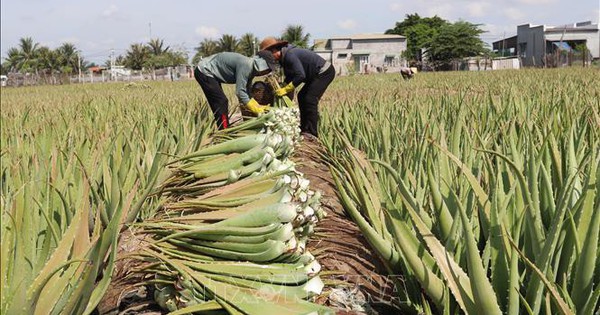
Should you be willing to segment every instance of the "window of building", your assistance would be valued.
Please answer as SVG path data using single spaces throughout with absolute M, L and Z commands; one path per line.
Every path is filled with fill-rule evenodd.
M 397 56 L 387 55 L 389 56 L 385 56 L 384 61 L 384 66 L 390 67 L 394 67 L 398 66 L 399 62 L 399 58 L 398 60 Z
M 345 59 L 347 58 L 347 54 L 345 53 L 339 53 L 337 56 L 338 59 Z
M 523 58 L 526 58 L 527 56 L 527 43 L 519 43 L 519 56 Z

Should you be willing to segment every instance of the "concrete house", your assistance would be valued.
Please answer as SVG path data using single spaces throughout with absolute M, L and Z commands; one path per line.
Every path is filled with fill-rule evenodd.
M 549 62 L 548 56 L 556 53 L 560 51 L 572 51 L 579 46 L 585 45 L 588 51 L 585 56 L 581 56 L 582 60 L 587 63 L 600 58 L 600 30 L 598 25 L 588 21 L 578 23 L 558 26 L 536 25 L 526 24 L 517 26 L 517 35 L 512 37 L 493 42 L 493 47 L 494 51 L 503 52 L 503 56 L 512 55 L 518 56 L 523 66 L 546 66 Z
M 345 75 L 353 73 L 359 73 L 364 74 L 376 72 L 399 72 L 401 66 L 406 66 L 406 60 L 402 59 L 402 54 L 406 49 L 407 46 L 406 37 L 399 35 L 375 34 L 364 34 L 357 35 L 316 40 L 312 49 L 318 54 L 331 63 L 335 67 L 337 75 Z

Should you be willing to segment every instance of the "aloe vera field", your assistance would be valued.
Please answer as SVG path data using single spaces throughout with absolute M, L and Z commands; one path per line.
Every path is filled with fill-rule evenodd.
M 466 72 L 424 72 L 407 81 L 397 74 L 338 76 L 320 101 L 319 140 L 302 139 L 298 127 L 298 111 L 292 99 L 277 98 L 271 111 L 217 132 L 209 106 L 195 81 L 79 84 L 1 89 L 1 276 L 0 314 L 512 314 L 600 314 L 600 73 L 597 67 Z M 355 299 L 354 278 L 386 278 L 392 290 L 379 300 L 363 292 L 363 300 Z M 378 265 L 349 270 L 343 262 Z M 358 239 L 361 246 L 336 248 L 334 242 L 351 244 Z M 230 100 L 235 100 L 233 86 L 224 86 Z M 357 259 L 360 251 L 368 252 L 372 261 Z

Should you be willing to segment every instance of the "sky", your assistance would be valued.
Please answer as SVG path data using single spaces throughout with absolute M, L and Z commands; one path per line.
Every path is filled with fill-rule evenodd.
M 391 28 L 408 14 L 418 13 L 422 17 L 438 16 L 451 22 L 462 20 L 478 24 L 487 32 L 482 35 L 484 42 L 488 43 L 516 34 L 517 25 L 529 23 L 533 24 L 560 25 L 584 21 L 598 22 L 600 15 L 600 0 L 367 0 L 302 0 L 298 1 L 282 0 L 277 1 L 257 0 L 219 0 L 215 1 L 183 0 L 159 1 L 152 0 L 1 0 L 0 5 L 1 40 L 0 53 L 3 61 L 9 48 L 18 46 L 20 38 L 31 37 L 33 41 L 53 49 L 64 43 L 72 43 L 80 50 L 85 60 L 104 65 L 113 50 L 116 55 L 124 55 L 131 44 L 148 42 L 150 38 L 160 38 L 173 49 L 186 50 L 191 58 L 195 49 L 204 38 L 217 39 L 225 33 L 238 37 L 250 31 L 260 39 L 266 36 L 280 36 L 287 25 L 302 25 L 310 35 L 311 43 L 314 39 L 370 33 L 382 33 Z

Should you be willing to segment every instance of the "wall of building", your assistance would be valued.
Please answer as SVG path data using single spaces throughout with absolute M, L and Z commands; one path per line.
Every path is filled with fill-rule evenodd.
M 330 43 L 331 43 L 331 47 L 329 47 L 331 50 L 348 49 L 350 48 L 351 43 L 350 39 L 332 39 Z
M 402 52 L 406 50 L 406 38 L 384 39 L 331 39 L 328 48 L 332 50 L 315 51 L 322 57 L 333 64 L 338 75 L 345 75 L 357 73 L 399 72 L 401 66 L 407 66 L 406 61 L 401 57 Z
M 492 70 L 513 69 L 520 69 L 520 62 L 518 58 L 506 58 L 502 59 L 493 59 L 492 62 Z
M 406 50 L 406 38 L 389 40 L 385 39 L 378 39 L 362 40 L 358 39 L 352 41 L 352 49 L 355 50 L 362 51 L 360 50 L 369 51 L 375 53 L 386 53 L 399 52 Z
M 541 66 L 545 53 L 546 46 L 545 45 L 544 25 L 534 26 L 529 24 L 517 26 L 517 53 L 521 58 L 523 66 Z

